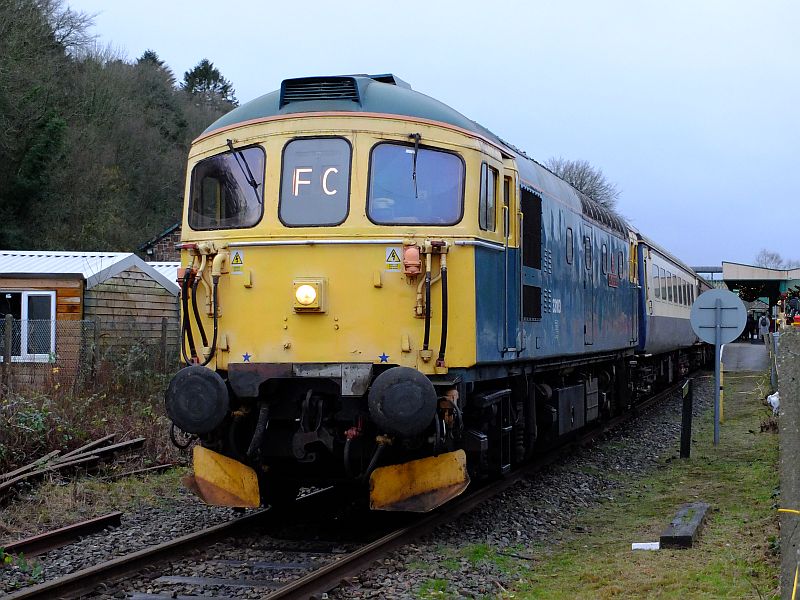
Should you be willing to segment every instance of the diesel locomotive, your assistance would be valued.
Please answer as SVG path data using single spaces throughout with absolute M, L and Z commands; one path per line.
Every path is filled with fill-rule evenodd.
M 299 78 L 282 81 L 280 89 L 244 104 L 216 121 L 192 144 L 188 164 L 181 244 L 182 368 L 168 385 L 165 407 L 176 429 L 199 439 L 193 448 L 194 473 L 185 483 L 212 504 L 249 507 L 292 500 L 301 486 L 353 486 L 375 510 L 429 511 L 461 493 L 471 480 L 501 475 L 537 450 L 617 412 L 701 362 L 705 353 L 689 326 L 690 305 L 706 284 L 693 271 L 631 226 L 483 127 L 389 74 Z

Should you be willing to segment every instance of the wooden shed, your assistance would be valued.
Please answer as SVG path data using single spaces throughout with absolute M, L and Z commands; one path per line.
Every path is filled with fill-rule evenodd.
M 18 251 L 0 251 L 0 316 L 11 314 L 16 324 L 11 358 L 14 363 L 51 363 L 71 371 L 74 364 L 85 362 L 87 338 L 99 339 L 101 351 L 106 351 L 139 343 L 156 345 L 161 341 L 163 321 L 166 317 L 170 345 L 176 345 L 178 332 L 178 286 L 174 279 L 178 264 L 151 265 L 131 253 Z M 93 329 L 99 322 L 99 338 Z

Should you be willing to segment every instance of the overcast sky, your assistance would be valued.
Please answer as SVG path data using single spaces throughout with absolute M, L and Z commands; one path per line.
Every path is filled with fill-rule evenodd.
M 632 224 L 691 265 L 719 264 L 723 260 L 751 263 L 761 248 L 776 250 L 785 258 L 800 259 L 800 196 L 797 191 L 800 128 L 800 4 L 794 0 L 681 0 L 658 2 L 580 0 L 497 2 L 419 0 L 273 3 L 266 1 L 140 1 L 66 0 L 75 9 L 96 14 L 95 27 L 99 45 L 111 45 L 130 60 L 153 48 L 180 78 L 203 57 L 212 61 L 232 84 L 241 103 L 278 88 L 284 78 L 351 73 L 395 73 L 419 91 L 453 106 L 542 162 L 553 156 L 588 160 L 623 190 L 618 209 Z

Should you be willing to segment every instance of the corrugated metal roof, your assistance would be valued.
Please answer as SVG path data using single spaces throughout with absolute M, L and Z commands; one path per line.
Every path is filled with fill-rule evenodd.
M 178 270 L 180 266 L 180 262 L 148 262 L 147 264 L 172 281 L 177 282 Z
M 146 263 L 133 253 L 107 252 L 28 251 L 12 251 L 0 250 L 0 277 L 19 276 L 47 276 L 58 275 L 79 277 L 86 281 L 86 288 L 89 289 L 131 267 L 135 266 L 149 275 L 171 293 L 177 295 L 179 288 L 176 282 Z

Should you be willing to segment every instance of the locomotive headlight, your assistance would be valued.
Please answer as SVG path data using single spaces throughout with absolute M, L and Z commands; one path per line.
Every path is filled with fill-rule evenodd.
M 298 303 L 306 307 L 314 303 L 317 297 L 317 292 L 312 285 L 304 284 L 298 287 L 295 292 L 295 296 Z
M 295 312 L 325 312 L 324 301 L 324 296 L 325 280 L 320 278 L 310 279 L 297 279 L 293 281 L 294 299 L 294 308 Z

